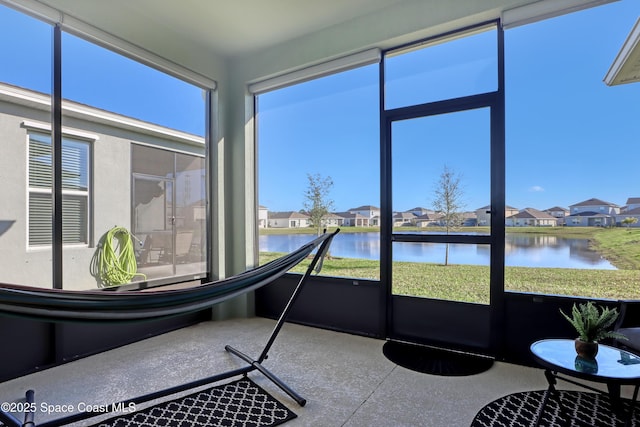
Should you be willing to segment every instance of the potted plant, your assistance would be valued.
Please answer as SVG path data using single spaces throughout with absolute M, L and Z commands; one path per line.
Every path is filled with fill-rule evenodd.
M 577 305 L 574 303 L 572 309 L 571 318 L 560 309 L 561 313 L 575 329 L 579 336 L 575 340 L 575 348 L 579 356 L 590 359 L 594 359 L 598 351 L 598 341 L 606 338 L 627 339 L 624 335 L 608 330 L 615 322 L 619 314 L 616 308 L 611 309 L 603 306 L 596 306 L 592 301 Z

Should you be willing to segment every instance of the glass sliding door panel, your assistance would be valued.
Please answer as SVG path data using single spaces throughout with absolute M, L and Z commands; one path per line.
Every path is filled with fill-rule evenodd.
M 175 249 L 176 274 L 180 275 L 189 274 L 198 274 L 206 271 L 206 253 L 207 249 L 206 234 L 206 213 L 205 158 L 176 153 L 176 164 L 175 183 L 176 191 L 175 212 L 176 216 L 175 225 L 176 230 Z
M 154 231 L 166 231 L 171 229 L 171 204 L 169 200 L 171 199 L 171 186 L 170 181 L 158 179 L 134 177 L 134 222 L 133 227 L 137 233 L 146 233 Z
M 139 247 L 135 250 L 140 272 L 144 274 L 147 280 L 165 279 L 172 276 L 196 278 L 203 277 L 206 272 L 206 252 L 207 248 L 206 231 L 205 161 L 203 157 L 143 146 L 135 144 L 132 151 L 134 196 L 133 203 L 132 230 Z
M 172 152 L 154 147 L 147 146 L 135 143 L 132 147 L 131 159 L 132 157 L 132 169 L 134 173 L 158 177 L 168 178 L 169 179 L 174 178 L 175 158 Z
M 173 259 L 173 226 L 174 218 L 172 206 L 172 182 L 168 180 L 134 177 L 134 213 L 133 234 L 141 247 L 138 253 L 137 262 L 143 272 L 144 267 L 165 265 L 172 267 L 169 269 L 163 269 L 161 275 L 165 277 L 172 275 Z

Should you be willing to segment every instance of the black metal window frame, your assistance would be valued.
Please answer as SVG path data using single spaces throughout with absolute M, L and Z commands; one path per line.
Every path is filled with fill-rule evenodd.
M 485 22 L 390 49 L 384 52 L 380 64 L 380 128 L 381 226 L 381 282 L 385 289 L 381 292 L 380 307 L 386 314 L 386 324 L 381 326 L 386 333 L 390 327 L 392 304 L 390 304 L 392 293 L 392 242 L 417 242 L 479 244 L 489 244 L 491 249 L 490 300 L 493 330 L 502 330 L 504 298 L 504 252 L 505 230 L 505 129 L 504 33 L 500 20 Z M 489 107 L 490 115 L 491 151 L 490 155 L 491 175 L 491 232 L 489 236 L 459 235 L 454 236 L 404 233 L 398 234 L 393 233 L 392 180 L 392 151 L 391 130 L 393 121 L 471 110 Z M 490 92 L 408 106 L 389 109 L 385 109 L 385 63 L 389 52 L 424 44 L 488 26 L 495 26 L 497 37 L 497 90 Z M 495 348 L 500 344 L 496 341 L 491 345 Z

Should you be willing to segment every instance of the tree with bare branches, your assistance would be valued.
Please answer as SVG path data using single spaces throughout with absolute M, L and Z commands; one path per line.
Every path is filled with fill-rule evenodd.
M 317 173 L 315 174 L 307 174 L 308 182 L 308 186 L 304 193 L 305 199 L 303 205 L 305 212 L 309 215 L 312 226 L 316 227 L 318 231 L 318 235 L 321 234 L 325 221 L 326 216 L 330 213 L 333 208 L 333 201 L 329 197 L 330 191 L 333 186 L 333 181 L 330 176 L 324 177 Z
M 449 168 L 445 165 L 443 170 L 435 186 L 435 197 L 433 203 L 434 210 L 441 215 L 440 223 L 445 228 L 447 236 L 452 231 L 461 226 L 463 221 L 462 210 L 464 208 L 463 199 L 463 189 L 461 184 L 462 176 Z M 445 256 L 445 265 L 448 265 L 449 255 L 449 245 L 447 242 Z

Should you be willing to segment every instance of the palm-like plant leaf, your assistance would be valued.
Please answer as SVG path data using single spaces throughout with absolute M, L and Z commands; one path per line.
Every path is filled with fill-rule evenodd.
M 560 309 L 560 312 L 569 322 L 575 329 L 578 334 L 578 338 L 583 341 L 594 342 L 607 338 L 627 339 L 623 334 L 607 330 L 616 322 L 618 316 L 618 312 L 616 308 L 612 309 L 602 306 L 599 308 L 592 301 L 577 305 L 573 304 L 571 313 L 571 317 L 566 314 Z

